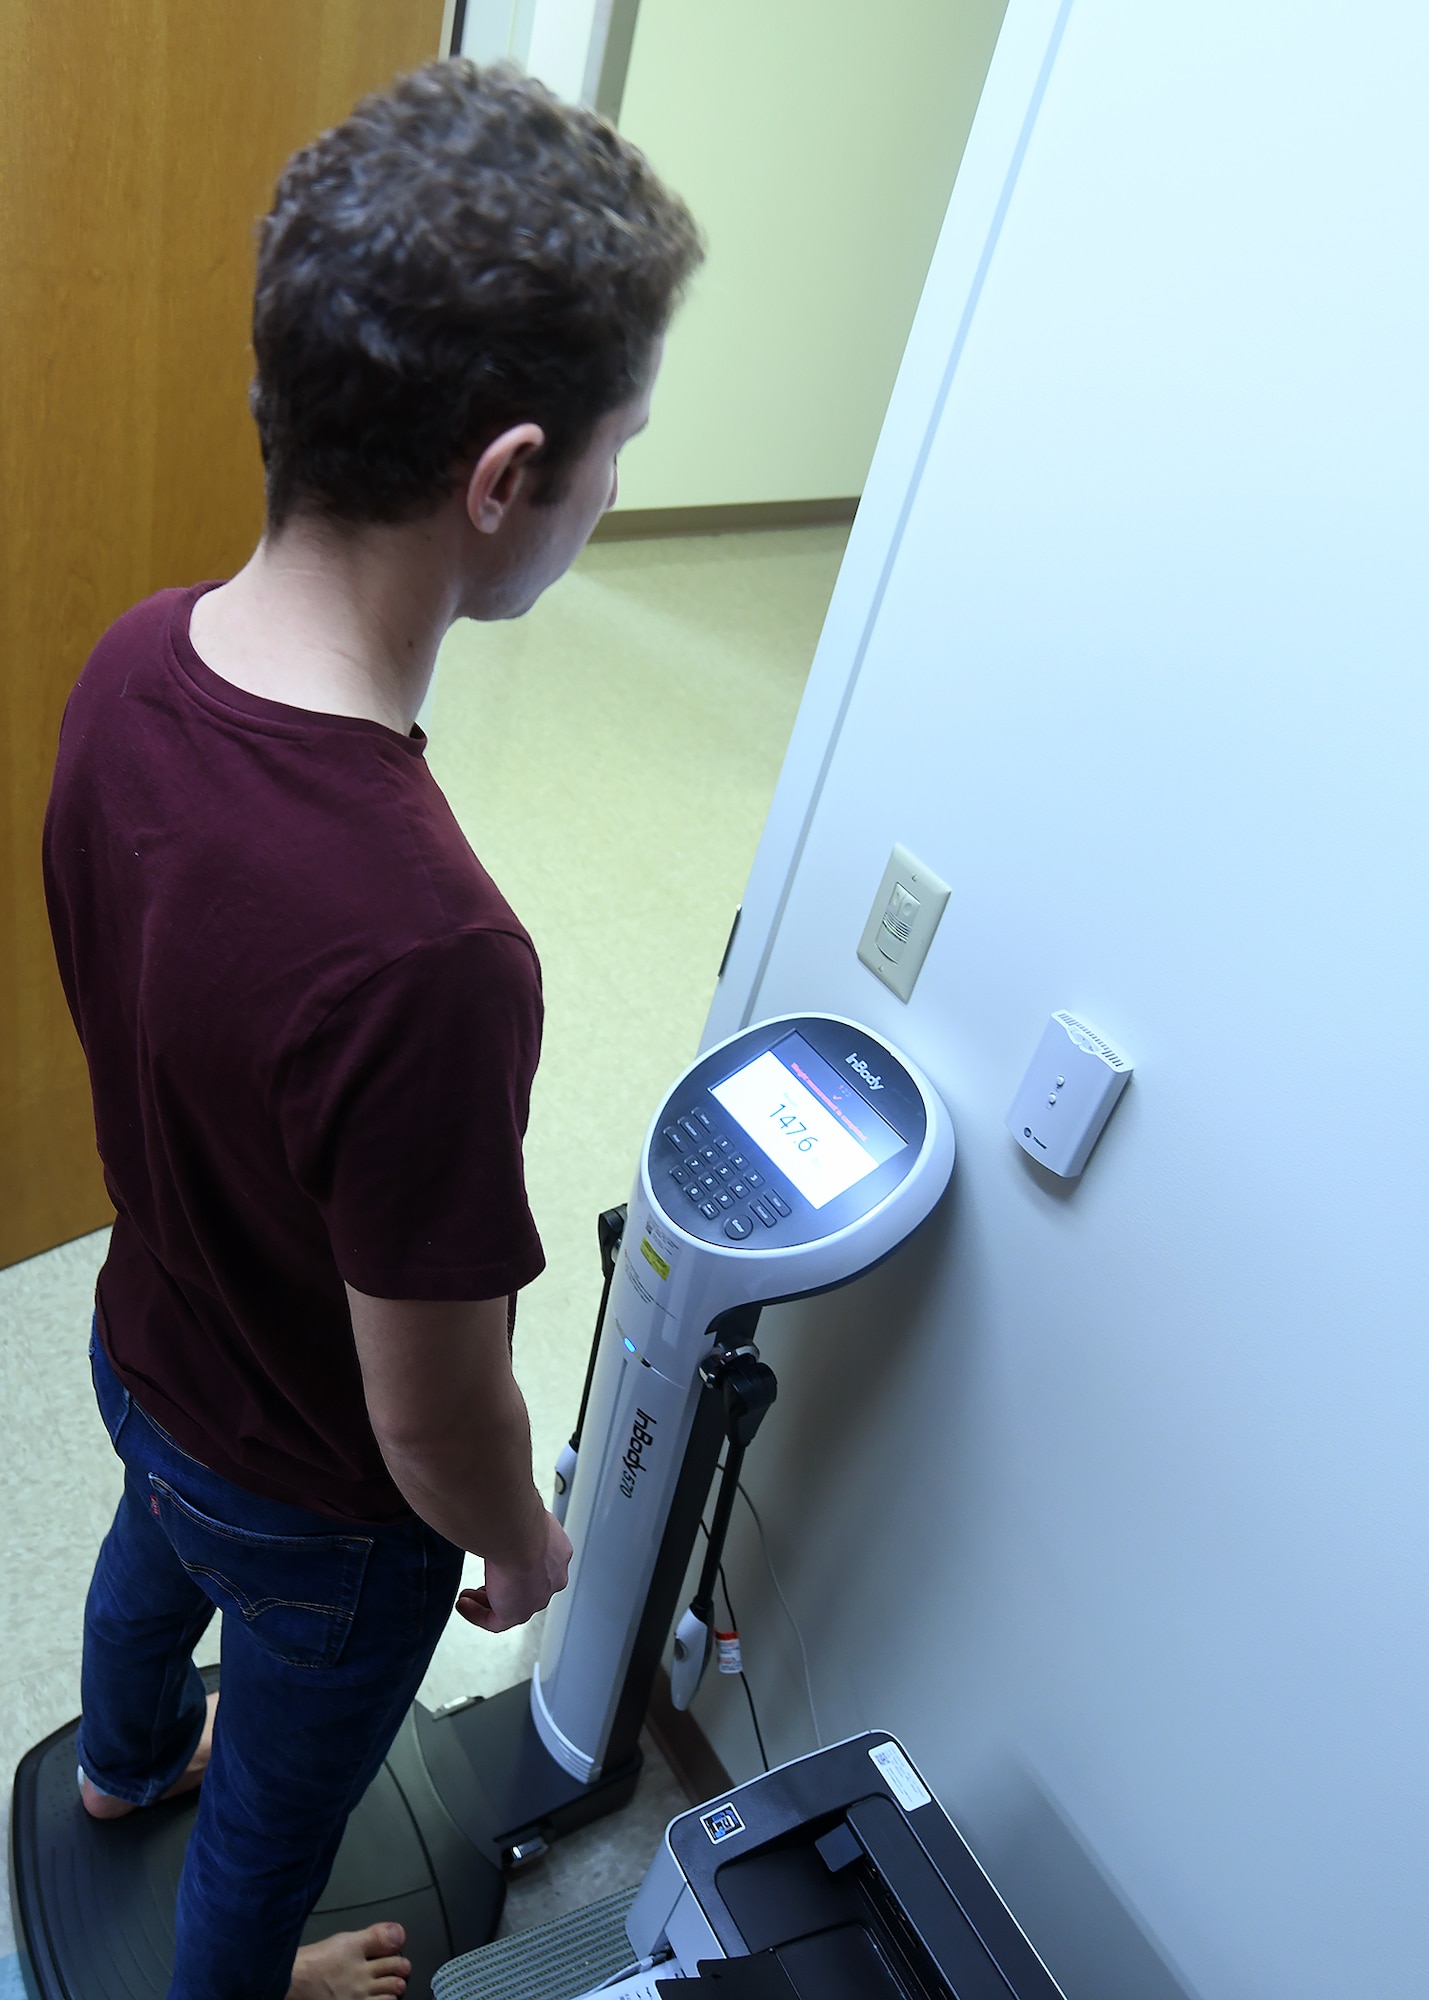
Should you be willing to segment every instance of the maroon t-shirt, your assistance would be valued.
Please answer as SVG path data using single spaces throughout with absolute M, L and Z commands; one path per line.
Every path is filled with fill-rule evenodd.
M 540 974 L 530 940 L 469 848 L 425 762 L 422 734 L 286 706 L 236 689 L 202 664 L 187 636 L 198 588 L 166 591 L 131 610 L 99 642 L 67 704 L 44 838 L 46 885 L 61 975 L 90 1068 L 100 1155 L 118 1218 L 98 1289 L 98 1323 L 109 1360 L 139 1403 L 189 1454 L 246 1489 L 343 1518 L 384 1520 L 407 1510 L 382 1461 L 367 1415 L 343 1282 L 375 1297 L 477 1300 L 513 1293 L 542 1269 L 543 1255 L 525 1196 L 521 1152 L 541 1028 Z

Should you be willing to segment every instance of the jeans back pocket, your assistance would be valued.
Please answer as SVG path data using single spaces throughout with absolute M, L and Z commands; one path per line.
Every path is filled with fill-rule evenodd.
M 270 1535 L 232 1526 L 201 1513 L 158 1475 L 149 1474 L 154 1509 L 181 1564 L 224 1613 L 240 1616 L 253 1639 L 275 1658 L 298 1667 L 321 1668 L 336 1665 L 351 1627 L 373 1538 L 342 1533 L 290 1536 Z

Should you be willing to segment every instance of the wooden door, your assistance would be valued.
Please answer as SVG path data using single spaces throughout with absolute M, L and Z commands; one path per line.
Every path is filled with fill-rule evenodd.
M 254 229 L 283 161 L 296 146 L 345 114 L 357 96 L 439 52 L 443 0 L 6 0 L 0 15 L 0 851 L 0 1266 L 70 1238 L 110 1219 L 95 1152 L 86 1074 L 52 962 L 41 884 L 38 841 L 59 723 L 68 692 L 99 633 L 128 605 L 159 587 L 228 574 L 246 558 L 262 523 L 261 466 L 246 403 Z

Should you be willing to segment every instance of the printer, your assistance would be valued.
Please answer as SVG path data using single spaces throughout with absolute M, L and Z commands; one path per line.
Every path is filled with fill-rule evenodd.
M 1059 1988 L 897 1739 L 874 1730 L 789 1763 L 673 1820 L 624 1922 L 630 1947 L 646 1970 L 642 1978 L 604 1989 L 603 2000 L 649 1991 L 663 2000 L 697 2000 L 705 1992 L 731 2000 L 1061 2000 Z

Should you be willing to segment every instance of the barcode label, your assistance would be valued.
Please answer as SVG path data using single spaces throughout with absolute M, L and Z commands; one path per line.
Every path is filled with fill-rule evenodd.
M 899 1746 L 892 1742 L 886 1742 L 869 1750 L 870 1758 L 881 1772 L 899 1803 L 909 1812 L 932 1802 L 931 1795 L 918 1777 Z

